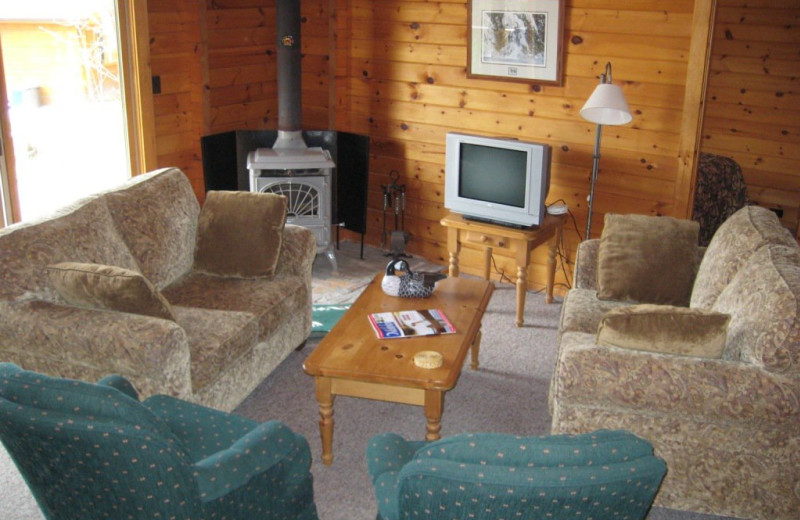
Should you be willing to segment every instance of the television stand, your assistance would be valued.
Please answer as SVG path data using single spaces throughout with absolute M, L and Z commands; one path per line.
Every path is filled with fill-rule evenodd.
M 516 279 L 516 326 L 521 327 L 524 322 L 524 309 L 527 287 L 527 271 L 530 264 L 532 249 L 549 242 L 546 288 L 546 303 L 552 303 L 556 263 L 556 254 L 566 214 L 556 215 L 548 213 L 539 228 L 515 229 L 507 226 L 468 220 L 461 215 L 451 213 L 439 222 L 448 230 L 449 275 L 455 277 L 459 276 L 459 254 L 463 243 L 484 249 L 484 263 L 483 278 L 489 280 L 493 249 L 503 251 L 516 259 L 517 268 Z
M 513 229 L 522 230 L 528 230 L 537 228 L 537 226 L 528 226 L 523 224 L 519 224 L 499 221 L 498 220 L 482 217 L 478 217 L 470 215 L 462 215 L 464 220 L 488 224 L 505 227 Z

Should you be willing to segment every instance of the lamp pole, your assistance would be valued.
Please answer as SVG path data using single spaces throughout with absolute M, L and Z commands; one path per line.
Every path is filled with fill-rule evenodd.
M 590 193 L 588 201 L 588 214 L 585 238 L 587 241 L 590 237 L 592 223 L 593 205 L 596 181 L 598 176 L 600 153 L 600 146 L 602 129 L 602 125 L 598 123 L 596 126 L 596 132 L 595 145 L 593 159 L 593 164 L 590 185 Z

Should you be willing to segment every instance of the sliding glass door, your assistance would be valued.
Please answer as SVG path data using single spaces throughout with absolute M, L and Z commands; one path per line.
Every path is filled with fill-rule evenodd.
M 128 119 L 140 119 L 137 113 L 141 108 L 134 98 L 139 94 L 135 80 L 137 68 L 125 61 L 134 57 L 136 20 L 130 14 L 137 10 L 146 19 L 146 8 L 133 7 L 133 1 L 113 0 L 82 0 L 78 2 L 66 2 L 62 0 L 26 0 L 22 2 L 0 2 L 0 42 L 2 46 L 3 70 L 7 93 L 9 130 L 13 145 L 13 164 L 8 164 L 7 183 L 13 208 L 9 213 L 14 221 L 33 219 L 90 194 L 117 185 L 144 168 L 138 161 L 141 148 L 136 129 Z

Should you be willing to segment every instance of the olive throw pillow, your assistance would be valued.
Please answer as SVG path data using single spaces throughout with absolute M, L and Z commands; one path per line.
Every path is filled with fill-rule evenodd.
M 76 306 L 131 313 L 175 321 L 170 304 L 149 280 L 140 273 L 123 268 L 99 264 L 66 262 L 47 266 L 47 274 L 50 282 L 61 297 L 68 303 Z
M 606 214 L 598 250 L 597 273 L 597 298 L 605 300 L 618 300 L 647 303 L 688 306 L 697 266 L 696 255 L 698 244 L 699 225 L 696 221 L 641 215 Z
M 287 210 L 286 197 L 274 194 L 236 191 L 209 191 L 199 216 L 194 263 L 194 270 L 209 274 L 242 278 L 273 277 L 280 254 Z
M 605 314 L 599 324 L 596 339 L 597 344 L 611 345 L 623 348 L 687 356 L 710 358 L 721 358 L 725 346 L 730 315 L 721 313 L 691 308 L 649 304 L 642 304 L 614 309 Z

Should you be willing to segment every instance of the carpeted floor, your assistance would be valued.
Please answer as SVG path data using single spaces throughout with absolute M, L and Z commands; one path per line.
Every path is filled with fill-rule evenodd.
M 442 426 L 442 436 L 469 431 L 489 431 L 528 435 L 548 433 L 550 422 L 546 401 L 550 377 L 554 363 L 556 329 L 560 308 L 559 302 L 548 305 L 541 294 L 529 293 L 525 310 L 525 327 L 514 327 L 515 291 L 511 284 L 497 286 L 484 320 L 480 370 L 473 371 L 466 367 L 455 389 L 446 394 Z M 302 362 L 318 343 L 318 339 L 311 339 L 302 351 L 292 353 L 238 408 L 236 412 L 256 420 L 279 419 L 308 439 L 312 450 L 315 496 L 321 520 L 367 520 L 375 517 L 375 506 L 364 457 L 367 442 L 374 434 L 392 431 L 409 438 L 423 438 L 425 430 L 425 419 L 419 407 L 340 397 L 335 401 L 334 463 L 326 468 L 319 459 L 321 448 L 317 424 L 318 411 L 314 395 L 314 381 L 302 371 Z M 338 253 L 339 273 L 333 273 L 326 259 L 319 256 L 314 267 L 315 303 L 347 303 L 353 300 L 374 273 L 380 272 L 388 260 L 376 248 L 366 248 L 364 260 L 359 259 L 359 246 L 344 241 Z M 30 520 L 43 518 L 4 450 L 0 451 L 0 518 Z M 720 520 L 724 518 L 656 508 L 649 515 L 649 520 Z M 418 259 L 411 259 L 411 268 L 431 270 L 438 267 Z

